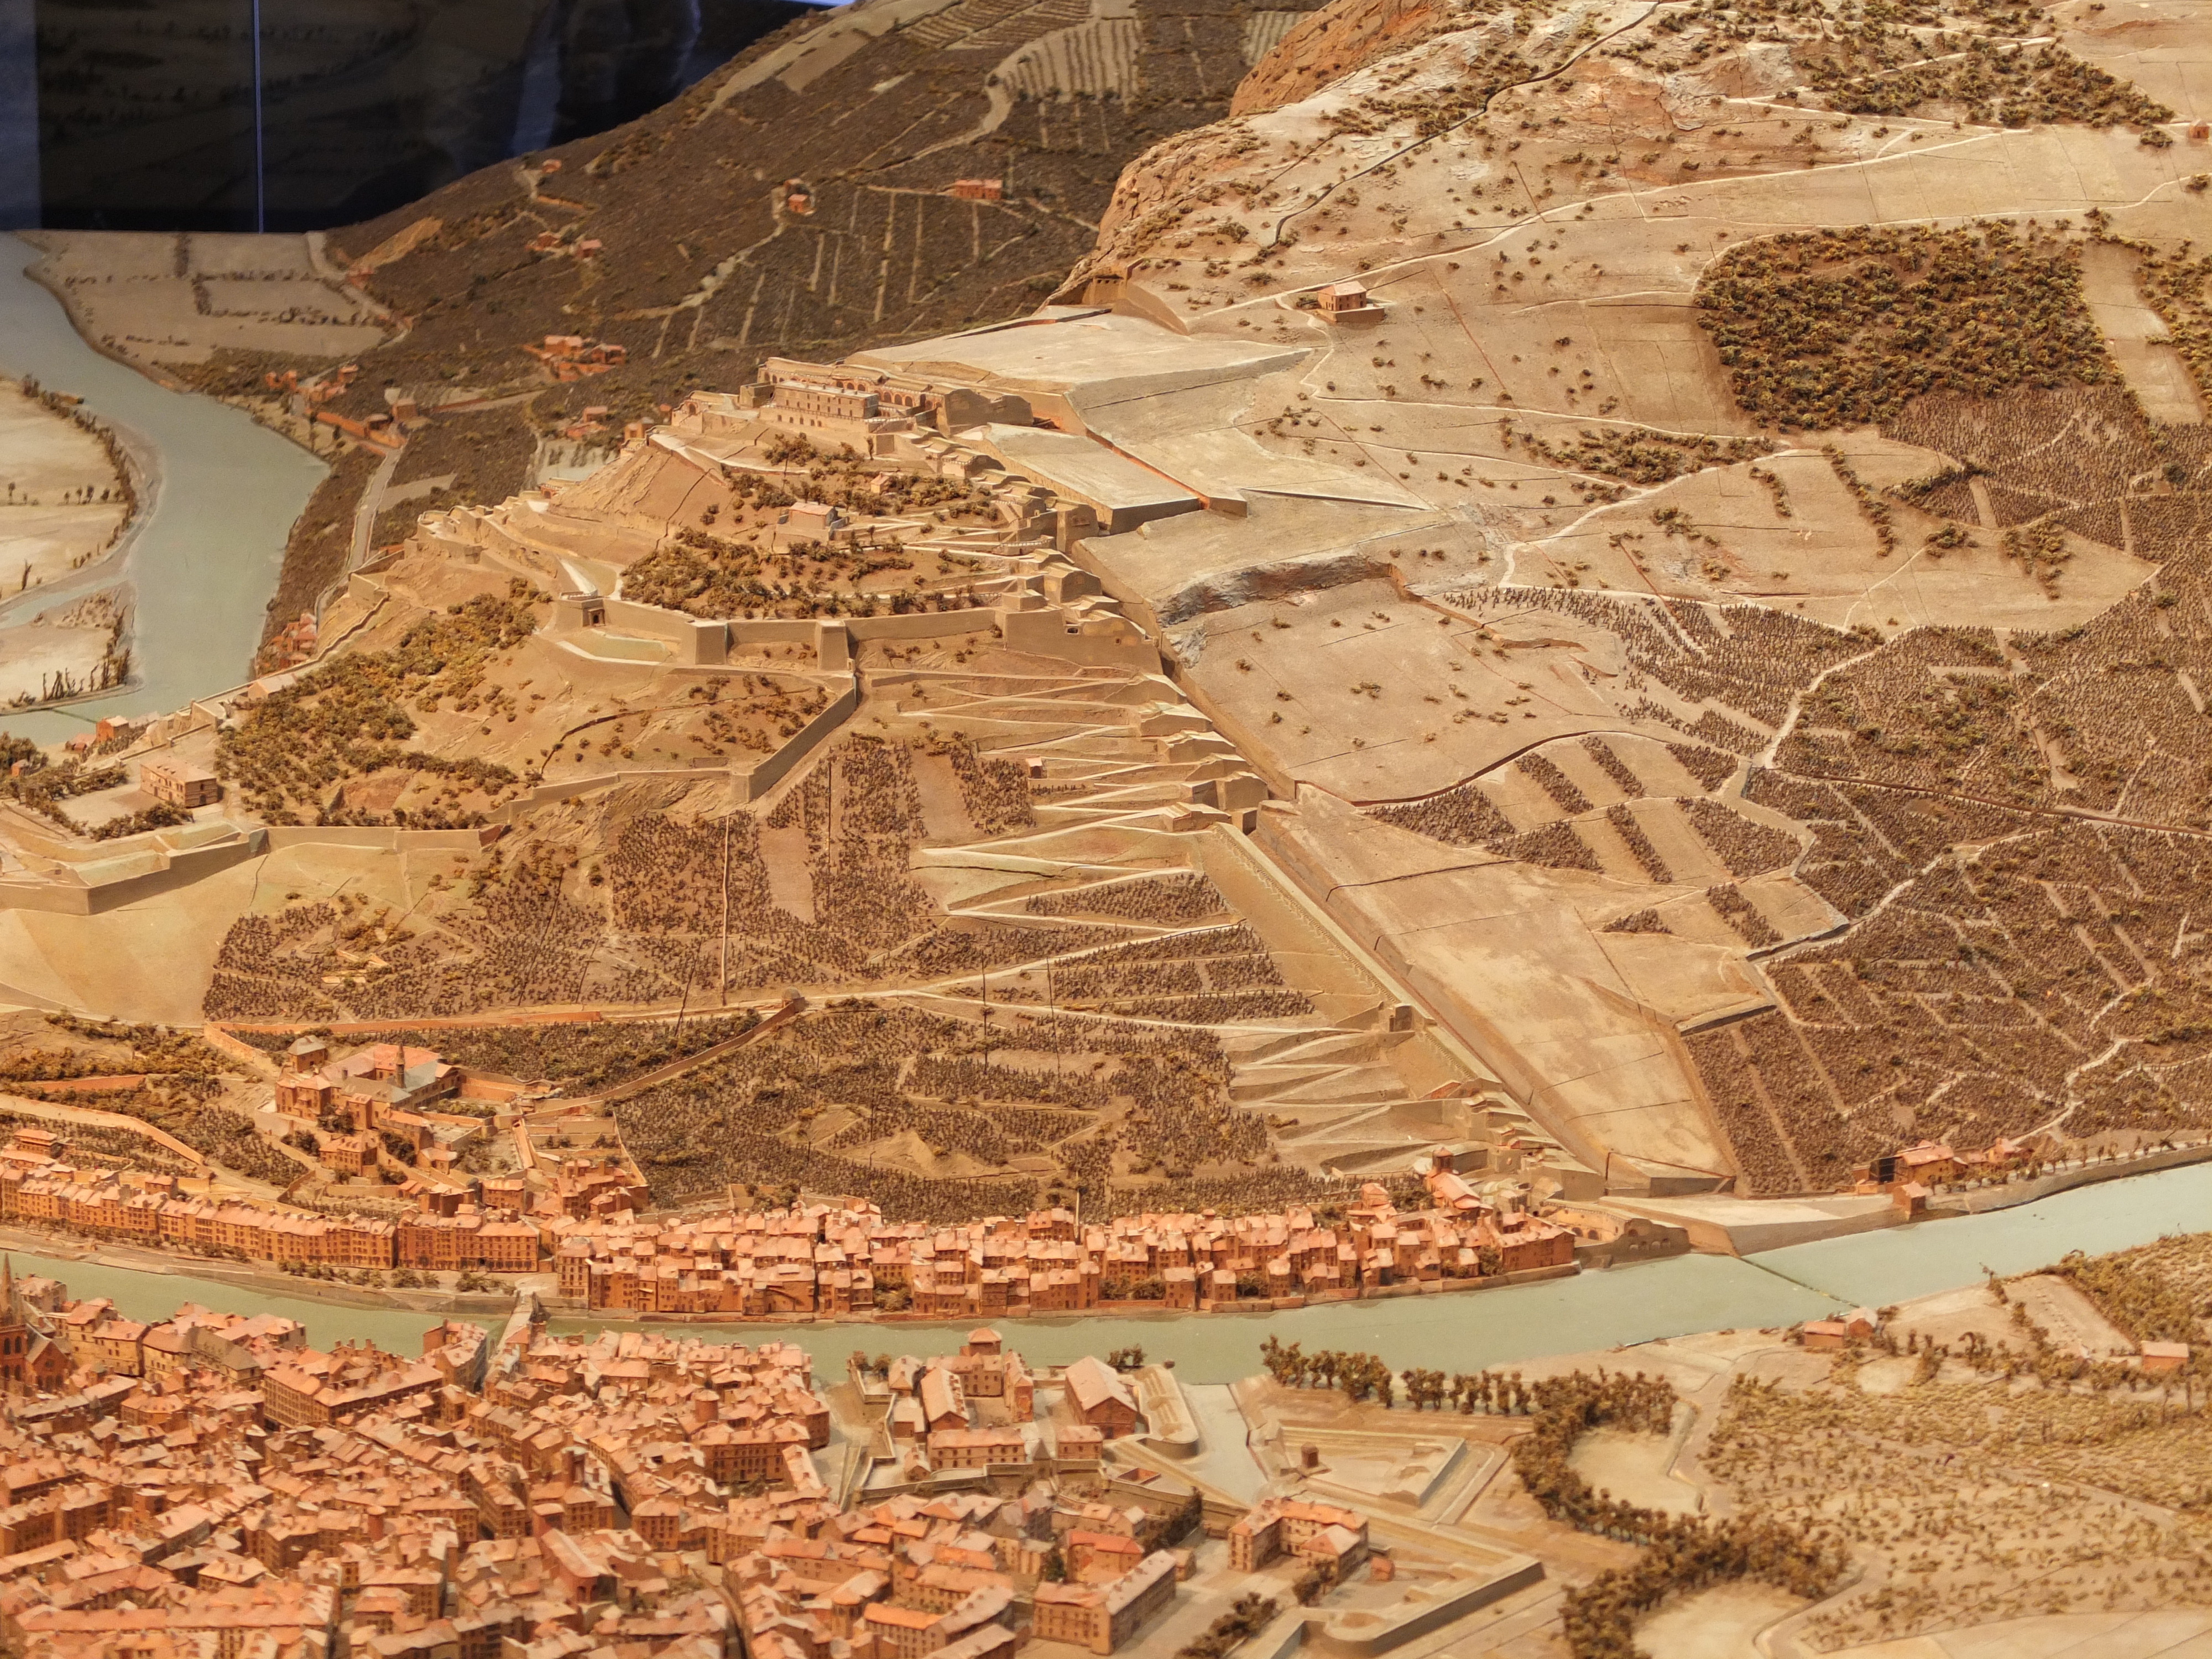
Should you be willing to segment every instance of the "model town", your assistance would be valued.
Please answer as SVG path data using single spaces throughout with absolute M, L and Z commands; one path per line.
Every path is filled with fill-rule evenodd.
M 183 586 L 152 563 L 185 477 L 103 398 L 18 371 L 0 389 L 0 1648 L 16 1659 L 2180 1659 L 2212 1638 L 2212 17 L 2167 0 L 863 0 L 789 23 L 642 120 L 467 177 L 392 215 L 325 234 L 24 232 L 64 334 L 321 469 L 287 541 L 221 599 L 261 617 L 258 651 L 163 699 Z

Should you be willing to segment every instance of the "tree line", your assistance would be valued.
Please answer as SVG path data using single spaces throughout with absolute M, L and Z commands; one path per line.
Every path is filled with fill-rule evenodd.
M 1524 1415 L 1537 1408 L 1540 1384 L 1531 1387 L 1516 1372 L 1447 1373 L 1438 1370 L 1414 1367 L 1395 1371 L 1379 1357 L 1364 1352 L 1322 1350 L 1308 1354 L 1298 1343 L 1284 1344 L 1271 1335 L 1261 1345 L 1261 1358 L 1271 1376 L 1283 1387 L 1341 1389 L 1351 1404 L 1374 1402 L 1389 1408 L 1396 1406 L 1401 1388 L 1407 1403 L 1415 1409 L 1457 1410 L 1462 1414 L 1485 1413 Z
M 1574 1659 L 1638 1659 L 1634 1627 L 1669 1598 L 1689 1595 L 1719 1583 L 1750 1578 L 1812 1600 L 1829 1594 L 1842 1577 L 1846 1559 L 1838 1544 L 1774 1521 L 1679 1516 L 1625 1502 L 1591 1486 L 1569 1462 L 1575 1443 L 1584 1434 L 1605 1425 L 1656 1434 L 1670 1426 L 1676 1397 L 1669 1382 L 1642 1374 L 1577 1371 L 1539 1381 L 1533 1387 L 1534 1431 L 1515 1444 L 1510 1457 L 1525 1487 L 1550 1516 L 1584 1530 L 1645 1546 L 1646 1553 L 1631 1567 L 1607 1571 L 1565 1596 L 1562 1622 Z
M 1645 1554 L 1631 1567 L 1609 1571 L 1566 1595 L 1562 1622 L 1574 1659 L 1644 1659 L 1634 1640 L 1635 1626 L 1671 1597 L 1689 1595 L 1723 1583 L 1750 1578 L 1812 1600 L 1826 1595 L 1840 1580 L 1847 1561 L 1841 1546 L 1826 1533 L 1806 1532 L 1775 1521 L 1678 1516 L 1623 1501 L 1594 1486 L 1571 1466 L 1572 1449 L 1583 1436 L 1603 1426 L 1656 1435 L 1670 1429 L 1678 1397 L 1668 1381 L 1641 1372 L 1575 1372 L 1528 1382 L 1516 1371 L 1455 1374 L 1413 1367 L 1398 1373 L 1372 1353 L 1323 1350 L 1311 1354 L 1270 1336 L 1261 1347 L 1267 1373 L 1281 1386 L 1341 1389 L 1352 1404 L 1374 1401 L 1389 1407 L 1399 1382 L 1413 1407 L 1527 1416 L 1532 1431 L 1515 1442 L 1510 1455 L 1516 1474 L 1548 1516 L 1583 1530 L 1644 1547 Z

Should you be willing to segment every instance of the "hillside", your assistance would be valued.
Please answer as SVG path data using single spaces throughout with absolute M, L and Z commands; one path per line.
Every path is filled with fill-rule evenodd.
M 737 386 L 768 355 L 823 357 L 1022 314 L 1041 303 L 1095 242 L 1099 222 L 1124 162 L 1164 137 L 1219 118 L 1246 69 L 1307 9 L 1294 0 L 1262 10 L 1243 0 L 866 0 L 830 15 L 796 21 L 650 116 L 623 128 L 470 176 L 406 209 L 332 235 L 328 251 L 406 324 L 401 337 L 360 357 L 363 373 L 332 410 L 356 416 L 382 410 L 387 388 L 404 388 L 427 410 L 460 402 L 416 436 L 390 485 L 444 480 L 379 520 L 376 542 L 397 540 L 423 509 L 450 501 L 495 501 L 531 481 L 539 437 L 568 428 L 587 406 L 605 405 L 613 430 L 698 386 Z M 270 627 L 308 605 L 337 574 L 343 539 L 316 529 L 350 522 L 362 479 L 336 478 L 301 520 Z M 629 362 L 610 374 L 560 385 L 523 349 L 549 333 L 577 334 L 624 347 Z M 211 391 L 252 389 L 270 362 L 237 353 L 203 380 Z M 1000 200 L 963 199 L 946 193 L 959 179 L 1001 180 Z
M 1275 787 L 1258 837 L 1413 985 L 1557 1137 L 1580 1152 L 1720 1172 L 1757 1194 L 1834 1191 L 1859 1167 L 1927 1135 L 1977 1149 L 2003 1135 L 2200 1133 L 2212 1018 L 2192 903 L 2208 838 L 2203 689 L 2212 673 L 2207 326 L 2207 106 L 2185 70 L 2204 50 L 2203 16 L 2185 6 L 1839 5 L 1407 4 L 1342 0 L 1293 29 L 1243 84 L 1234 118 L 1170 138 L 1131 167 L 1062 302 L 1113 303 L 1127 328 L 1111 373 L 1133 387 L 1215 353 L 1234 356 L 1233 378 L 1131 398 L 1038 329 L 1018 356 L 980 340 L 933 349 L 989 386 L 1052 385 L 1101 438 L 1221 508 L 1086 544 L 1109 589 L 1163 631 L 1191 695 Z
M 1040 836 L 1117 812 L 1133 778 L 1079 802 L 1048 766 L 1099 685 L 1035 668 L 1030 602 L 1097 584 L 1146 666 L 1128 679 L 1130 753 L 1202 720 L 1208 775 L 1140 780 L 1217 804 L 1208 845 L 1242 844 L 1331 915 L 1412 1030 L 1455 1045 L 1449 1064 L 1316 1099 L 1287 1072 L 1271 1127 L 1313 1146 L 1311 1108 L 1390 1110 L 1327 1133 L 1444 1133 L 1419 1100 L 1506 1102 L 1575 1180 L 1723 1183 L 1759 1197 L 1834 1193 L 1923 1138 L 1972 1151 L 2056 1134 L 2106 1149 L 2212 1132 L 2212 939 L 2194 915 L 2209 844 L 2212 262 L 2205 259 L 2212 112 L 2189 77 L 2206 31 L 2191 9 L 2025 9 L 1972 0 L 1890 16 L 1837 6 L 1340 2 L 1316 16 L 1097 17 L 991 23 L 969 1 L 926 14 L 865 9 L 791 35 L 616 143 L 489 179 L 333 245 L 404 324 L 340 402 L 364 412 L 388 389 L 434 412 L 391 470 L 357 456 L 351 488 L 392 489 L 375 540 L 426 538 L 360 578 L 327 611 L 331 690 L 388 672 L 375 719 L 435 734 L 419 763 L 326 732 L 303 764 L 295 698 L 253 717 L 226 774 L 278 828 L 531 824 L 584 912 L 613 902 L 586 872 L 623 834 L 535 797 L 623 761 L 670 770 L 896 714 L 925 747 L 951 736 L 1037 779 Z M 685 997 L 660 934 L 720 939 L 733 915 L 686 902 L 653 927 L 596 921 L 615 945 L 541 982 L 483 969 L 536 911 L 459 923 L 394 1015 L 482 995 L 527 1008 L 595 986 L 611 1007 Z M 833 991 L 966 968 L 966 874 L 870 942 L 803 937 L 745 986 Z M 935 663 L 958 708 L 896 694 L 911 647 L 787 682 L 815 621 L 977 599 L 1004 613 Z M 1132 141 L 1143 112 L 1186 124 L 1122 168 L 1091 231 L 1018 136 L 1092 120 Z M 575 589 L 494 699 L 441 618 L 469 597 L 537 605 Z M 831 356 L 918 413 L 837 416 L 803 374 L 763 398 L 684 388 L 742 380 L 764 350 Z M 256 988 L 261 945 L 240 934 L 215 1009 L 325 1016 L 321 921 L 297 973 Z M 725 192 L 664 210 L 679 163 L 781 112 L 793 138 L 766 182 L 720 151 Z M 543 460 L 567 464 L 668 402 L 675 410 L 589 481 L 486 507 Z M 873 884 L 933 853 L 896 779 L 855 770 L 853 787 L 904 828 L 868 853 Z M 556 330 L 623 348 L 620 368 L 565 382 L 522 346 Z M 1223 65 L 1260 58 L 1236 99 L 1171 79 L 1173 38 L 1207 39 Z M 574 666 L 592 657 L 659 729 L 566 744 L 611 714 Z M 763 647 L 753 668 L 701 656 L 676 699 L 656 688 L 708 638 Z M 647 632 L 594 645 L 586 581 Z M 1122 98 L 1063 95 L 1159 58 L 1160 81 Z M 503 574 L 479 568 L 479 527 L 535 550 Z M 1109 158 L 1070 142 L 1054 165 L 1104 192 Z M 733 675 L 756 679 L 743 715 L 697 701 Z M 750 933 L 811 910 L 793 879 Z M 1167 975 L 1182 995 L 1228 994 L 1195 967 Z M 1018 556 L 953 531 L 969 507 Z M 916 55 L 967 76 L 884 73 Z M 939 847 L 1000 839 L 981 818 Z M 860 854 L 831 838 L 824 881 Z

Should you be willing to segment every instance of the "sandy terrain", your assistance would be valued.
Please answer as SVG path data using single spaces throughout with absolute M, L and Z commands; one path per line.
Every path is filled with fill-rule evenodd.
M 343 361 L 381 342 L 387 332 L 381 307 L 343 283 L 342 274 L 316 257 L 307 238 L 297 235 L 39 231 L 25 234 L 46 256 L 33 273 L 60 293 L 82 332 L 142 368 L 204 364 L 220 349 L 303 360 Z
M 2194 1519 L 2185 1504 L 2204 1443 L 2201 1419 L 2127 1368 L 2069 1378 L 2056 1336 L 2043 1358 L 1984 1285 L 1919 1298 L 1893 1310 L 1881 1341 L 1848 1353 L 1807 1352 L 1779 1331 L 1710 1332 L 1609 1352 L 1559 1356 L 1515 1367 L 1524 1382 L 1604 1370 L 1665 1377 L 1683 1401 L 1669 1437 L 1602 1428 L 1579 1437 L 1570 1465 L 1600 1490 L 1671 1512 L 1838 1528 L 1852 1564 L 1833 1595 L 1814 1604 L 1753 1580 L 1726 1584 L 1667 1604 L 1635 1627 L 1636 1644 L 1656 1659 L 1753 1659 L 1753 1656 L 1843 1653 L 1853 1659 L 2157 1659 L 2201 1653 L 2212 1638 Z M 1347 1406 L 1341 1392 L 1253 1379 L 1235 1389 L 1261 1468 L 1327 1499 L 1338 1492 L 1340 1448 L 1373 1460 L 1460 1436 L 1473 1450 L 1516 1444 L 1525 1417 Z M 1473 1481 L 1389 1494 L 1370 1480 L 1366 1502 L 1379 1527 L 1413 1522 L 1507 1540 L 1542 1557 L 1555 1582 L 1579 1584 L 1619 1547 L 1547 1522 L 1506 1459 Z M 1539 1625 L 1494 1650 L 1519 1659 L 1556 1651 L 1557 1625 Z M 2140 1252 L 2112 1260 L 2162 1282 L 2173 1266 Z M 2028 1303 L 2051 1280 L 2036 1274 L 2008 1282 L 2008 1296 Z M 1322 1469 L 1301 1472 L 1304 1446 L 1321 1449 Z
M 2082 1291 L 2063 1278 L 2040 1274 L 2017 1281 L 2011 1289 L 2014 1298 L 2026 1310 L 2027 1316 L 2060 1351 L 2100 1358 L 2134 1352 L 2135 1345 L 2103 1315 Z
M 1651 888 L 1589 872 L 1536 868 L 1475 848 L 1449 848 L 1350 811 L 1318 792 L 1302 793 L 1297 815 L 1268 813 L 1263 832 L 1292 869 L 1328 893 L 1328 905 L 1447 1015 L 1516 1094 L 1528 1090 L 1539 1112 L 1587 1162 L 1601 1166 L 1608 1152 L 1689 1170 L 1723 1170 L 1729 1158 L 1674 1031 L 1674 1024 L 1760 1004 L 1764 996 L 1735 948 L 1663 934 L 1607 934 L 1602 923 L 1652 902 Z
M 1754 1638 L 1806 1605 L 1802 1599 L 1763 1585 L 1729 1585 L 1694 1595 L 1662 1609 L 1638 1627 L 1637 1642 L 1654 1659 L 1765 1659 Z
M 112 682 L 114 670 L 109 657 L 126 635 L 128 606 L 124 591 L 111 588 L 47 611 L 17 616 L 0 629 L 0 698 L 21 705 L 61 698 Z
M 1666 1437 L 1601 1428 L 1581 1437 L 1570 1458 L 1571 1466 L 1595 1486 L 1626 1501 L 1672 1514 L 1691 1515 L 1701 1512 L 1704 1499 L 1696 1484 L 1676 1476 L 1671 1469 L 1692 1421 L 1687 1407 L 1680 1408 L 1675 1433 Z
M 52 580 L 97 556 L 110 545 L 126 519 L 121 480 L 99 439 L 23 394 L 17 383 L 0 380 L 0 600 Z
M 198 1023 L 202 985 L 211 969 L 228 921 L 251 902 L 258 873 L 250 863 L 224 871 L 182 889 L 94 916 L 72 916 L 11 908 L 0 909 L 0 996 L 40 1006 L 83 1011 L 100 1017 L 179 1024 Z
M 1833 1659 L 2199 1659 L 2212 1650 L 2212 1613 L 2179 1609 L 2164 1612 L 2058 1614 L 2021 1619 L 1836 1650 Z

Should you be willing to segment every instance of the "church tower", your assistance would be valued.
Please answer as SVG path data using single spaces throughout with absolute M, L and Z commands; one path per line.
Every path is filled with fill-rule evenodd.
M 25 1386 L 27 1377 L 27 1358 L 32 1334 L 12 1273 L 12 1258 L 0 1255 L 0 1383 L 13 1391 Z

